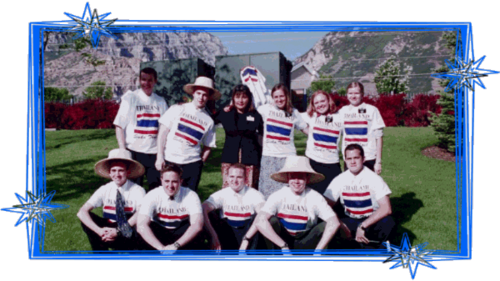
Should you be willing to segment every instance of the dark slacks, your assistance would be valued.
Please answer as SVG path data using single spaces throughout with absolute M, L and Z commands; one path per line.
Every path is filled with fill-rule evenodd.
M 201 174 L 203 166 L 204 165 L 202 160 L 200 160 L 195 162 L 186 164 L 178 164 L 173 162 L 165 161 L 167 165 L 168 164 L 175 164 L 179 166 L 183 170 L 182 177 L 181 177 L 183 181 L 182 186 L 187 187 L 196 192 L 201 178 Z
M 175 243 L 186 231 L 190 225 L 188 221 L 175 229 L 168 229 L 152 221 L 149 225 L 153 233 L 158 240 L 164 245 L 169 245 Z M 180 250 L 195 250 L 206 249 L 206 246 L 204 246 L 204 237 L 201 232 L 193 238 L 190 242 L 185 245 L 181 245 Z M 143 249 L 148 250 L 157 250 L 152 247 L 149 244 L 145 243 Z
M 366 220 L 366 218 L 360 219 L 356 219 L 348 217 L 340 218 L 341 222 L 345 224 L 350 231 L 352 236 L 352 241 L 343 241 L 341 248 L 361 248 L 370 249 L 385 248 L 382 246 L 382 242 L 391 241 L 394 227 L 395 227 L 395 223 L 392 216 L 386 216 L 373 225 L 367 228 L 365 232 L 365 237 L 369 240 L 373 240 L 368 245 L 363 243 L 359 243 L 355 240 L 356 234 L 359 224 Z
M 316 161 L 312 159 L 310 159 L 310 163 L 312 168 L 317 172 L 322 174 L 326 177 L 325 178 L 324 180 L 318 183 L 307 185 L 311 188 L 322 194 L 324 193 L 329 185 L 333 179 L 341 173 L 341 168 L 339 163 L 329 164 L 321 163 Z
M 221 247 L 224 250 L 238 250 L 242 242 L 244 237 L 254 221 L 255 217 L 250 220 L 245 226 L 237 228 L 230 226 L 226 219 L 221 219 L 219 213 L 217 209 L 216 211 L 210 212 L 209 215 L 210 222 L 216 232 L 218 236 Z M 251 250 L 258 249 L 259 241 L 261 241 L 258 231 L 250 240 L 248 245 L 247 250 Z
M 82 227 L 88 238 L 93 251 L 107 251 L 110 247 L 114 250 L 138 250 L 140 242 L 141 239 L 135 231 L 131 238 L 126 238 L 120 235 L 116 237 L 114 241 L 108 242 L 104 242 L 100 236 L 85 225 L 81 223 Z M 113 223 L 106 219 L 101 217 L 91 212 L 89 214 L 94 222 L 100 227 L 105 227 L 116 228 L 118 223 Z
M 290 249 L 299 249 L 303 250 L 308 249 L 315 249 L 317 245 L 321 239 L 325 228 L 326 222 L 321 222 L 315 225 L 314 227 L 307 231 L 301 232 L 294 236 L 290 235 L 290 234 L 281 223 L 277 217 L 272 216 L 269 221 L 274 230 L 288 245 Z M 265 241 L 268 249 L 281 249 L 281 245 L 276 245 L 272 242 L 266 238 Z
M 135 183 L 141 186 L 143 185 L 143 180 L 145 176 L 147 178 L 148 186 L 148 190 L 151 190 L 161 185 L 160 176 L 160 172 L 156 169 L 155 164 L 157 158 L 157 154 L 147 154 L 133 151 L 129 150 L 132 154 L 132 159 L 137 161 L 142 164 L 145 168 L 145 174 L 142 176 L 135 179 L 130 179 Z

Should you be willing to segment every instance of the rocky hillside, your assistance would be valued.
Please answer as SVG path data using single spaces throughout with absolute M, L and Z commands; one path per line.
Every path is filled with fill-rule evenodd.
M 321 39 L 306 53 L 295 60 L 294 64 L 304 62 L 320 74 L 333 75 L 337 89 L 354 81 L 361 81 L 365 86 L 365 92 L 376 95 L 376 88 L 373 80 L 375 72 L 377 66 L 384 63 L 393 54 L 401 65 L 400 69 L 407 69 L 410 79 L 408 92 L 415 93 L 429 92 L 434 93 L 443 88 L 438 85 L 438 80 L 430 77 L 431 70 L 444 64 L 444 60 L 451 58 L 449 50 L 444 47 L 444 41 L 440 39 L 444 32 L 330 32 Z
M 45 87 L 66 87 L 73 95 L 79 95 L 93 82 L 101 80 L 112 87 L 115 94 L 120 95 L 130 89 L 136 89 L 138 82 L 138 74 L 141 62 L 180 59 L 197 57 L 212 65 L 215 65 L 215 56 L 227 54 L 227 50 L 218 38 L 208 33 L 202 32 L 171 32 L 169 33 L 128 33 L 118 34 L 118 40 L 102 36 L 98 48 L 94 49 L 89 46 L 79 52 L 75 50 L 72 38 L 75 33 L 48 33 L 44 54 L 44 81 Z M 94 66 L 84 54 L 91 54 L 93 61 L 104 61 L 104 64 Z

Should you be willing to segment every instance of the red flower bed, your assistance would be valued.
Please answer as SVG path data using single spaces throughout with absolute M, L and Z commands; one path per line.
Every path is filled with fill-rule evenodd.
M 93 129 L 97 128 L 102 129 L 109 128 L 113 128 L 113 121 L 120 106 L 113 101 L 95 100 L 88 100 L 83 102 L 69 105 L 45 103 L 45 110 L 46 128 L 69 129 L 75 130 L 84 129 Z
M 64 111 L 67 106 L 65 104 L 59 103 L 45 103 L 45 109 L 44 107 L 45 117 L 45 127 L 48 128 L 60 128 L 61 124 L 61 117 Z

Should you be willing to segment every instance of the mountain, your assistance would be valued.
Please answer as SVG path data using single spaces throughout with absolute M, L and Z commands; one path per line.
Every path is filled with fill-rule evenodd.
M 408 71 L 401 74 L 409 74 L 409 93 L 434 93 L 443 89 L 438 83 L 438 79 L 429 77 L 434 69 L 444 64 L 444 59 L 451 59 L 450 50 L 445 48 L 445 42 L 441 38 L 443 32 L 426 31 L 404 32 L 397 31 L 385 32 L 355 32 L 329 32 L 322 38 L 307 52 L 294 61 L 294 65 L 303 62 L 320 74 L 332 75 L 337 89 L 348 84 L 353 81 L 359 81 L 363 83 L 366 94 L 376 94 L 374 79 L 376 67 L 384 63 L 390 56 L 394 56 L 400 65 L 400 69 L 405 69 Z
M 228 52 L 221 42 L 219 38 L 205 32 L 180 32 L 158 33 L 125 33 L 117 34 L 117 39 L 101 36 L 98 48 L 94 49 L 89 46 L 78 52 L 75 50 L 73 37 L 75 33 L 46 32 L 46 37 L 44 55 L 44 87 L 65 87 L 74 95 L 81 95 L 85 88 L 95 81 L 104 81 L 108 85 L 112 87 L 115 94 L 120 95 L 130 89 L 136 89 L 138 84 L 138 76 L 141 62 L 171 60 L 198 57 L 214 67 L 215 63 L 215 56 L 228 54 Z M 104 64 L 95 66 L 88 62 L 88 56 L 81 54 L 90 54 L 93 61 L 104 61 Z

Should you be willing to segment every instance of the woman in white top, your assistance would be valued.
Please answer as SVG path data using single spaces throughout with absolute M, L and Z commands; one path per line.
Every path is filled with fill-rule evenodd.
M 331 95 L 320 90 L 313 93 L 307 111 L 302 113 L 303 119 L 309 124 L 309 131 L 305 155 L 310 159 L 310 164 L 315 171 L 324 175 L 325 180 L 315 184 L 309 186 L 321 194 L 323 194 L 330 183 L 335 177 L 341 173 L 341 168 L 339 162 L 339 146 L 340 134 L 342 130 L 343 122 Z
M 264 124 L 263 147 L 260 171 L 259 184 L 259 191 L 263 194 L 266 199 L 274 192 L 282 188 L 285 185 L 271 179 L 270 175 L 280 170 L 283 166 L 287 156 L 296 155 L 296 149 L 294 143 L 294 129 L 300 130 L 306 134 L 308 133 L 307 124 L 303 120 L 297 110 L 292 107 L 290 93 L 285 85 L 280 83 L 276 85 L 272 88 L 271 94 L 274 104 L 266 104 L 261 106 L 257 109 L 263 118 Z

